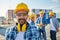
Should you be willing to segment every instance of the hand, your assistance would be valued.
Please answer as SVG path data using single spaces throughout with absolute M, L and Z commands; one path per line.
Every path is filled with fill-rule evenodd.
M 56 28 L 56 32 L 60 31 L 59 30 L 59 28 Z
M 37 26 L 40 26 L 40 24 L 37 24 Z
M 42 24 L 37 24 L 37 26 L 45 26 Z
M 42 24 L 40 24 L 40 26 L 45 26 Z
M 56 28 L 56 32 L 59 32 L 58 28 L 57 30 Z

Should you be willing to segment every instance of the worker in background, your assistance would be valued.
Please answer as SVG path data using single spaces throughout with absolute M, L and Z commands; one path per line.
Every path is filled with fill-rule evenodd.
M 37 18 L 36 23 L 35 25 L 37 26 L 38 29 L 40 34 L 40 38 L 41 38 L 41 40 L 42 40 L 42 38 L 41 37 L 43 36 L 43 39 L 46 40 L 46 31 L 45 31 L 46 21 L 44 17 L 44 12 L 43 11 L 41 11 L 39 13 L 40 14 L 40 17 Z M 41 35 L 43 35 L 41 36 Z
M 58 20 L 54 17 L 54 12 L 50 11 L 52 12 L 49 12 L 50 22 L 50 36 L 51 40 L 58 40 L 56 38 L 56 34 L 59 30 L 59 24 Z
M 6 40 L 40 40 L 37 28 L 36 27 L 31 25 L 27 22 L 27 18 L 28 16 L 29 10 L 28 6 L 24 3 L 19 3 L 14 10 L 14 12 L 16 16 L 18 23 L 17 21 L 17 25 L 13 26 L 12 28 L 8 28 L 5 35 Z
M 35 14 L 31 13 L 29 16 L 30 20 L 30 24 L 33 25 L 35 25 Z

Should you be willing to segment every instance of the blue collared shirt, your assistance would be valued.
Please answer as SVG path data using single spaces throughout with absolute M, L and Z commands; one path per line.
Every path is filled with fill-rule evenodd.
M 35 26 L 33 25 L 27 24 L 27 29 L 24 34 L 24 40 L 40 40 L 39 32 Z M 15 39 L 17 36 L 18 32 L 16 26 L 13 27 L 8 29 L 7 30 L 5 36 L 6 40 L 15 40 Z
M 46 19 L 44 18 L 41 19 L 40 16 L 38 19 L 37 17 L 36 24 L 44 23 L 42 24 L 46 25 Z M 44 25 L 43 30 L 45 27 Z M 42 21 L 42 22 L 41 23 L 41 21 Z
M 31 19 L 30 24 L 31 25 L 35 25 L 35 24 Z

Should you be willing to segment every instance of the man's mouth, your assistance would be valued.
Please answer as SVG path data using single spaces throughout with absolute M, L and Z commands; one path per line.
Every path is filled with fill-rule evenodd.
M 26 22 L 25 19 L 20 19 L 17 21 L 21 23 L 19 24 L 24 24 Z
M 24 19 L 19 19 L 19 21 L 27 21 Z

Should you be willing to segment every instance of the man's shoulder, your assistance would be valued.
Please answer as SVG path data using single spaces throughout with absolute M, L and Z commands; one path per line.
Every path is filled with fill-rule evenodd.
M 6 29 L 5 36 L 7 39 L 12 38 L 10 37 L 15 37 L 16 35 L 16 33 L 15 28 L 17 27 L 13 26 L 11 27 Z
M 37 32 L 37 27 L 34 25 L 30 25 L 27 30 L 26 32 L 34 32 L 32 33 Z
M 7 29 L 12 29 L 16 28 L 16 26 L 12 26 Z
M 30 25 L 30 29 L 37 29 L 35 25 Z
M 12 26 L 6 29 L 7 32 L 11 32 L 11 31 L 16 29 L 16 26 Z
M 28 29 L 36 28 L 35 25 L 33 25 L 29 24 Z
M 58 21 L 57 18 L 52 18 L 53 21 Z
M 51 19 L 56 20 L 56 18 L 54 17 Z

